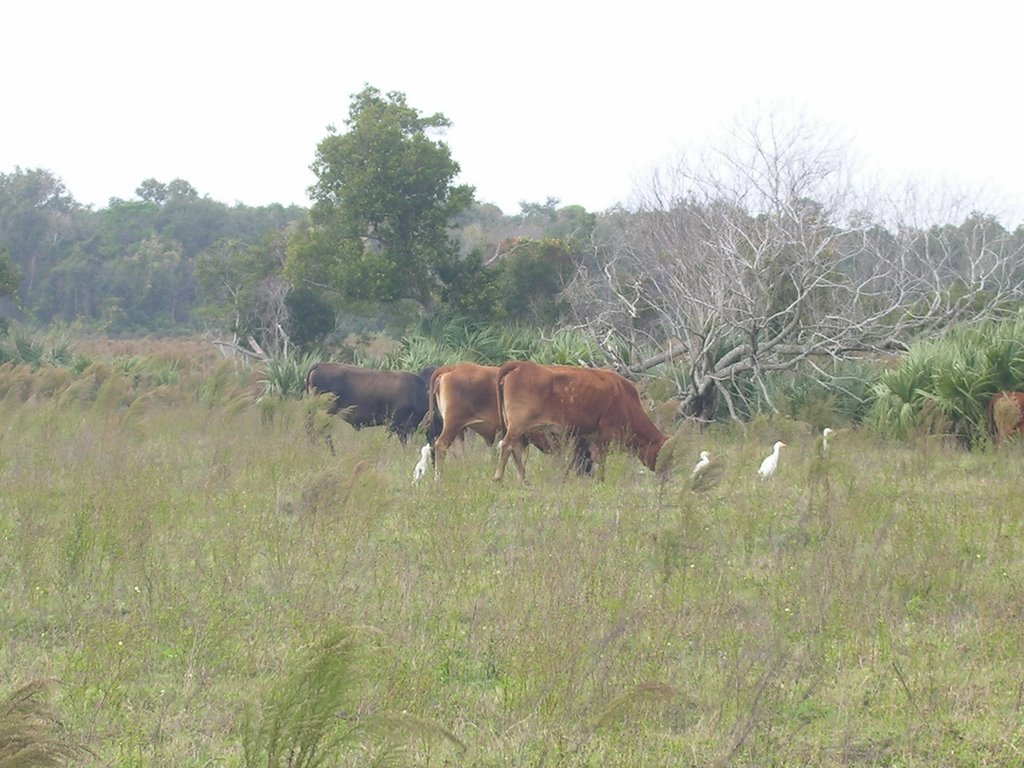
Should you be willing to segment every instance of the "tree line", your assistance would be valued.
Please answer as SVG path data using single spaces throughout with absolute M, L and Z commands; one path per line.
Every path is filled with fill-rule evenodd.
M 113 333 L 156 333 L 192 328 L 200 301 L 195 280 L 196 265 L 217 242 L 233 239 L 256 243 L 306 216 L 305 209 L 275 205 L 258 208 L 230 206 L 200 195 L 187 181 L 177 179 L 165 184 L 150 178 L 141 182 L 134 200 L 111 199 L 106 207 L 96 210 L 78 203 L 59 177 L 46 169 L 17 169 L 0 177 L 0 259 L 18 274 L 16 289 L 17 306 L 6 305 L 7 317 L 38 325 L 77 323 Z
M 738 419 L 773 403 L 769 378 L 799 368 L 823 381 L 834 380 L 840 365 L 857 356 L 890 354 L 952 326 L 1012 315 L 1020 305 L 1024 283 L 1024 227 L 1010 232 L 996 218 L 974 209 L 920 211 L 911 198 L 866 197 L 856 192 L 842 153 L 803 126 L 757 125 L 736 133 L 737 144 L 659 171 L 631 204 L 596 213 L 552 199 L 523 204 L 515 215 L 475 200 L 473 187 L 454 183 L 460 169 L 443 137 L 449 121 L 443 114 L 423 115 L 403 95 L 367 87 L 352 97 L 343 130 L 331 127 L 315 149 L 309 207 L 227 205 L 201 195 L 186 180 L 143 180 L 132 200 L 114 199 L 98 211 L 78 204 L 56 175 L 38 168 L 0 174 L 0 295 L 9 296 L 3 314 L 39 324 L 79 324 L 113 334 L 208 331 L 272 355 L 334 344 L 355 332 L 384 331 L 400 337 L 425 318 L 454 315 L 479 326 L 516 323 L 545 331 L 571 328 L 591 339 L 599 362 L 636 374 L 659 372 L 672 378 L 683 412 L 707 418 L 723 408 Z
M 40 325 L 76 324 L 116 335 L 207 330 L 242 340 L 252 339 L 269 352 L 320 344 L 332 336 L 387 325 L 398 333 L 411 321 L 440 309 L 482 322 L 501 322 L 510 318 L 537 325 L 553 325 L 564 315 L 565 306 L 558 296 L 593 229 L 596 217 L 578 206 L 559 207 L 557 199 L 522 204 L 521 213 L 507 216 L 494 205 L 476 203 L 472 188 L 451 183 L 459 168 L 444 142 L 430 134 L 449 124 L 442 115 L 423 117 L 399 93 L 383 94 L 369 87 L 353 98 L 346 132 L 330 131 L 316 151 L 310 207 L 227 205 L 200 194 L 187 180 L 142 180 L 132 200 L 113 199 L 98 211 L 78 203 L 59 177 L 46 169 L 19 169 L 0 175 L 0 265 L 8 269 L 19 312 L 8 301 L 3 314 Z

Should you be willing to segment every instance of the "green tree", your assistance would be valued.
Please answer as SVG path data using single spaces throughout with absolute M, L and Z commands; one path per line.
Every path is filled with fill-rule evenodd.
M 8 318 L 2 314 L 4 300 L 17 300 L 18 287 L 21 279 L 21 272 L 6 249 L 0 247 L 0 334 L 6 333 L 8 326 Z
M 560 200 L 549 196 L 544 203 L 520 201 L 521 214 L 512 218 L 519 223 L 517 235 L 535 239 L 558 238 L 581 245 L 590 239 L 596 227 L 597 218 L 595 214 L 589 213 L 582 206 L 574 205 L 558 207 Z
M 20 270 L 14 262 L 6 248 L 0 248 L 0 297 L 15 299 L 17 295 L 18 286 L 21 278 Z
M 319 293 L 305 286 L 299 286 L 289 291 L 285 300 L 285 304 L 288 312 L 288 329 L 291 342 L 300 349 L 307 349 L 319 343 L 335 329 L 335 317 L 333 309 Z
M 457 315 L 476 321 L 504 320 L 503 301 L 503 264 L 498 264 L 489 268 L 484 267 L 483 255 L 479 249 L 475 249 L 465 256 L 452 258 L 445 263 L 438 266 L 438 273 L 444 285 L 441 294 L 442 303 Z
M 114 327 L 118 330 L 144 330 L 177 325 L 185 321 L 191 304 L 191 265 L 183 258 L 180 243 L 157 236 L 152 236 L 137 244 L 131 253 L 104 266 L 111 296 L 115 298 L 120 309 L 119 321 Z
M 49 272 L 44 294 L 38 298 L 33 308 L 37 317 L 71 323 L 77 318 L 98 318 L 109 295 L 108 286 L 103 282 L 108 273 L 98 255 L 97 237 L 84 242 L 75 242 L 69 255 L 63 259 Z
M 26 306 L 31 308 L 36 298 L 45 287 L 46 277 L 50 269 L 63 258 L 76 233 L 76 216 L 82 209 L 66 189 L 62 181 L 47 170 L 15 168 L 12 174 L 0 174 L 0 246 L 8 249 L 11 257 L 22 271 L 21 297 Z
M 251 335 L 258 338 L 258 331 L 265 324 L 259 313 L 260 299 L 260 284 L 280 273 L 280 265 L 272 249 L 253 245 L 237 240 L 221 240 L 199 256 L 196 263 L 195 277 L 202 304 L 201 313 L 206 320 L 240 338 L 245 338 Z
M 318 146 L 313 168 L 318 180 L 311 188 L 313 230 L 291 250 L 290 274 L 307 284 L 332 291 L 342 298 L 387 302 L 411 298 L 429 310 L 441 285 L 438 266 L 449 262 L 457 248 L 449 236 L 449 227 L 455 215 L 472 203 L 473 187 L 452 183 L 459 170 L 446 144 L 430 135 L 451 125 L 441 113 L 425 116 L 407 104 L 405 96 L 397 91 L 384 94 L 369 85 L 351 99 L 346 133 L 331 132 Z
M 558 296 L 575 271 L 575 256 L 571 241 L 554 238 L 535 240 L 524 238 L 516 238 L 511 240 L 501 260 L 503 271 L 501 280 L 504 311 L 508 317 L 543 326 L 553 325 L 566 310 L 568 306 Z
M 520 201 L 520 206 L 521 216 L 525 219 L 532 219 L 545 220 L 549 222 L 554 222 L 557 217 L 557 209 L 560 199 L 549 196 L 544 203 L 539 203 L 527 201 Z
M 159 205 L 165 202 L 167 198 L 167 185 L 153 178 L 150 178 L 143 181 L 136 190 L 136 194 L 141 200 Z
M 236 339 L 254 339 L 269 354 L 276 355 L 284 352 L 290 344 L 306 349 L 319 342 L 334 329 L 335 317 L 333 308 L 326 304 L 317 292 L 303 285 L 293 286 L 283 275 L 286 245 L 290 233 L 286 230 L 281 230 L 266 237 L 260 245 L 252 245 L 236 240 L 222 240 L 197 258 L 195 277 L 203 304 L 200 314 L 220 331 L 228 332 Z
M 101 255 L 106 258 L 116 258 L 129 251 L 138 243 L 157 233 L 156 222 L 160 212 L 156 202 L 112 200 L 107 207 L 97 212 L 95 216 L 99 235 L 99 247 Z

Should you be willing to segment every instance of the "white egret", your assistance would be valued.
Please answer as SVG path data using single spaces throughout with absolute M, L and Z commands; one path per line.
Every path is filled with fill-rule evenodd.
M 823 429 L 822 438 L 822 453 L 827 452 L 828 448 L 828 440 L 829 436 L 833 434 L 834 431 L 831 428 L 827 427 Z
M 787 447 L 784 442 L 778 441 L 774 444 L 772 453 L 762 461 L 758 473 L 762 480 L 767 478 L 774 474 L 778 466 L 781 448 Z
M 414 469 L 413 476 L 413 483 L 417 482 L 424 476 L 430 459 L 431 451 L 431 447 L 429 443 L 421 447 L 420 458 Z
M 709 452 L 705 451 L 701 451 L 700 455 L 700 459 L 693 469 L 691 478 L 695 479 L 705 471 L 711 462 Z

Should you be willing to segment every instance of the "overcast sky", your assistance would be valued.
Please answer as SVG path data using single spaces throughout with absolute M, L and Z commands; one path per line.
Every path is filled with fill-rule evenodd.
M 0 173 L 39 166 L 55 173 L 78 201 L 102 208 L 111 197 L 130 199 L 141 180 L 185 178 L 202 194 L 227 203 L 308 205 L 309 167 L 330 123 L 342 130 L 351 95 L 366 85 L 405 93 L 409 104 L 424 113 L 443 112 L 454 124 L 444 137 L 462 170 L 459 181 L 476 186 L 477 198 L 515 214 L 520 201 L 543 202 L 548 196 L 598 212 L 628 199 L 658 169 L 683 152 L 717 144 L 724 130 L 763 111 L 793 111 L 845 142 L 865 173 L 965 189 L 1011 227 L 1024 216 L 1024 106 L 1020 35 L 1024 25 L 1024 4 L 1004 2 L 696 2 L 430 2 L 332 2 L 246 3 L 183 0 L 172 3 L 39 1 L 7 3 L 2 11 Z

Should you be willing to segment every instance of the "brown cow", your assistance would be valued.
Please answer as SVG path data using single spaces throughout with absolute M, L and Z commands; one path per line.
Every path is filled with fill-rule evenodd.
M 1000 443 L 1010 436 L 1024 433 L 1024 392 L 1014 391 L 1002 391 L 991 398 L 989 405 L 989 415 L 992 433 Z
M 435 474 L 439 477 L 448 450 L 456 439 L 462 436 L 465 429 L 469 428 L 480 434 L 489 446 L 493 444 L 500 424 L 495 389 L 496 367 L 478 365 L 473 363 L 461 363 L 456 365 L 441 366 L 432 373 L 428 389 L 428 424 L 432 432 L 437 435 L 434 445 Z
M 601 461 L 610 444 L 621 444 L 653 471 L 656 466 L 657 456 L 669 438 L 658 429 L 643 409 L 636 387 L 617 373 L 607 370 L 554 365 L 546 366 L 524 361 L 506 363 L 500 367 L 497 377 L 499 412 L 505 432 L 499 465 L 494 478 L 497 482 L 502 479 L 509 454 L 514 457 L 520 478 L 525 482 L 525 467 L 522 454 L 521 436 L 527 431 L 545 425 L 556 425 L 589 442 L 594 461 Z
M 467 362 L 439 367 L 430 377 L 427 421 L 429 434 L 437 435 L 434 445 L 435 475 L 440 476 L 446 455 L 453 442 L 461 437 L 466 429 L 471 429 L 481 436 L 489 446 L 493 444 L 501 424 L 497 398 L 496 380 L 499 369 Z M 557 439 L 540 431 L 529 430 L 521 437 L 525 445 L 535 445 L 543 452 L 548 452 L 557 446 Z M 572 465 L 581 474 L 589 474 L 592 469 L 589 448 L 585 440 L 577 440 Z

